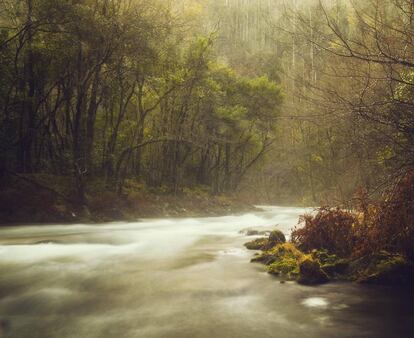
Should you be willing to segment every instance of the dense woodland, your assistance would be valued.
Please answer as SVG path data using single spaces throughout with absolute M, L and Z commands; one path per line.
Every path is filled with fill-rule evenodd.
M 167 193 L 178 194 L 187 189 L 199 189 L 214 194 L 239 194 L 257 202 L 315 205 L 326 201 L 340 203 L 351 201 L 356 190 L 378 195 L 411 169 L 414 158 L 414 3 L 410 0 L 317 1 L 281 0 L 186 0 L 181 1 L 143 0 L 5 0 L 0 3 L 0 168 L 2 189 L 10 191 L 19 180 L 37 186 L 39 190 L 49 189 L 75 204 L 86 205 L 95 191 L 109 191 L 122 197 L 126 188 L 153 189 Z
M 219 61 L 214 51 L 215 31 L 204 36 L 193 33 L 194 26 L 192 20 L 186 22 L 180 7 L 161 1 L 83 1 L 76 3 L 65 1 L 31 1 L 4 2 L 2 13 L 1 73 L 2 167 L 8 173 L 43 173 L 73 178 L 73 189 L 77 202 L 84 203 L 86 187 L 90 179 L 99 178 L 109 188 L 121 194 L 126 178 L 141 180 L 148 186 L 160 187 L 177 194 L 183 187 L 206 186 L 216 193 L 234 191 L 248 169 L 258 161 L 271 143 L 276 121 L 282 98 L 280 86 L 265 75 L 252 77 L 243 76 Z

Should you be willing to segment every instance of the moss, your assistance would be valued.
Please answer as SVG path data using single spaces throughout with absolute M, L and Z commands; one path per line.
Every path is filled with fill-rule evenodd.
M 276 261 L 277 259 L 277 257 L 271 253 L 266 251 L 267 252 L 263 252 L 263 253 L 256 256 L 251 259 L 251 262 L 256 262 L 261 263 L 265 265 L 269 265 Z
M 259 262 L 268 266 L 267 271 L 271 274 L 278 275 L 282 275 L 290 279 L 292 279 L 296 277 L 298 273 L 298 262 L 304 258 L 304 254 L 297 249 L 293 244 L 289 243 L 285 243 L 277 245 L 257 256 L 252 259 L 252 262 Z
M 244 245 L 247 249 L 252 250 L 264 250 L 267 248 L 268 244 L 268 239 L 266 238 L 259 238 L 252 241 L 245 243 Z
M 302 260 L 305 255 L 300 250 L 296 248 L 294 244 L 290 243 L 284 243 L 276 246 L 270 250 L 268 251 L 280 257 L 283 256 L 288 256 L 293 257 L 297 260 Z
M 322 265 L 327 264 L 335 264 L 339 259 L 337 255 L 333 254 L 329 254 L 327 250 L 321 249 L 323 250 L 312 250 L 311 254 L 313 259 L 315 259 L 319 261 Z
M 332 275 L 336 273 L 347 265 L 344 260 L 339 259 L 334 255 L 329 255 L 325 252 L 313 252 L 312 255 L 307 255 L 302 252 L 292 243 L 283 243 L 275 246 L 254 257 L 251 261 L 261 263 L 267 265 L 267 270 L 270 274 L 282 276 L 288 279 L 296 279 L 299 283 L 311 285 L 324 283 L 330 280 L 328 274 L 323 267 L 332 273 Z M 319 259 L 326 264 L 321 266 Z
M 271 274 L 279 275 L 281 274 L 290 277 L 296 276 L 298 273 L 298 263 L 296 259 L 291 257 L 286 256 L 274 262 L 268 266 L 268 272 Z
M 312 259 L 318 261 L 322 269 L 329 277 L 334 278 L 341 278 L 347 273 L 349 265 L 349 261 L 345 259 L 340 258 L 334 254 L 329 254 L 327 250 L 312 250 L 311 255 Z

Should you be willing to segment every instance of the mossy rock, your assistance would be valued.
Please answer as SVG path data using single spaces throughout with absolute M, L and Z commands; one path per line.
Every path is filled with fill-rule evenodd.
M 268 266 L 268 271 L 270 274 L 287 276 L 290 278 L 292 278 L 298 275 L 298 263 L 296 259 L 291 257 L 285 257 L 282 259 L 280 259 L 272 263 Z
M 356 278 L 358 282 L 367 284 L 390 285 L 411 285 L 414 281 L 414 265 L 401 255 L 395 254 L 391 254 L 384 251 L 364 257 L 357 262 L 353 262 L 353 267 L 358 266 L 360 269 L 355 272 Z M 361 270 L 361 264 L 365 263 L 365 268 Z
M 312 250 L 311 255 L 312 259 L 318 261 L 320 264 L 321 268 L 328 276 L 333 277 L 340 277 L 344 275 L 348 272 L 349 262 L 348 260 L 339 258 L 336 254 L 329 254 L 327 250 Z
M 254 240 L 246 243 L 244 245 L 247 249 L 252 250 L 266 250 L 267 247 L 269 242 L 267 238 L 258 238 Z
M 279 230 L 274 230 L 269 234 L 268 247 L 269 249 L 277 245 L 281 244 L 286 243 L 286 239 L 284 233 Z
M 263 253 L 256 256 L 251 259 L 251 262 L 255 262 L 264 264 L 265 265 L 269 265 L 278 260 L 278 257 L 270 252 L 268 251 L 263 252 Z
M 252 250 L 262 250 L 264 251 L 269 250 L 278 245 L 281 244 L 285 243 L 286 241 L 285 235 L 279 230 L 274 230 L 270 233 L 269 238 L 259 238 L 244 244 L 247 249 Z M 256 234 L 256 232 L 247 232 L 247 234 Z
M 321 284 L 329 281 L 328 274 L 322 269 L 318 260 L 314 259 L 310 255 L 306 255 L 295 247 L 295 245 L 291 243 L 283 243 L 275 246 L 252 258 L 251 262 L 258 262 L 267 265 L 267 269 L 268 273 L 279 276 L 282 276 L 290 280 L 295 279 L 300 283 L 310 285 Z M 332 267 L 333 270 L 339 269 L 340 263 L 335 262 L 339 264 Z
M 297 276 L 299 271 L 298 268 L 298 263 L 305 255 L 297 249 L 292 243 L 282 243 L 284 244 L 279 244 L 269 250 L 265 251 L 261 254 L 255 257 L 250 261 L 255 262 L 259 262 L 263 264 L 268 266 L 267 270 L 270 274 L 277 275 L 282 275 L 290 279 L 295 279 Z
M 305 255 L 300 251 L 291 243 L 284 243 L 275 246 L 270 249 L 265 251 L 261 254 L 255 257 L 250 261 L 255 262 L 259 262 L 268 265 L 272 264 L 273 262 L 283 260 L 289 258 L 299 261 Z
M 297 249 L 294 244 L 290 243 L 284 243 L 276 246 L 272 248 L 269 252 L 279 257 L 282 257 L 287 256 L 295 258 L 296 260 L 300 260 L 304 257 L 304 253 Z
M 308 285 L 313 285 L 322 284 L 328 282 L 329 278 L 327 274 L 322 270 L 320 265 L 318 261 L 308 258 L 299 263 L 299 274 L 298 283 Z

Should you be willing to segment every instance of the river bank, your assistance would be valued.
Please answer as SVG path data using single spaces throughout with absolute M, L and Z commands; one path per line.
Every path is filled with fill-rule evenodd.
M 294 281 L 306 285 L 318 285 L 338 281 L 352 281 L 362 284 L 369 284 L 412 287 L 414 280 L 414 263 L 406 257 L 400 254 L 391 253 L 384 250 L 363 255 L 359 257 L 340 257 L 321 248 L 306 252 L 301 251 L 295 243 L 287 242 L 283 233 L 278 230 L 272 230 L 268 237 L 259 237 L 244 244 L 247 249 L 257 251 L 251 260 L 252 263 L 259 263 L 264 265 L 264 270 L 270 274 L 278 277 L 282 283 L 286 281 Z M 259 231 L 251 229 L 245 234 L 250 235 L 263 234 Z
M 318 208 L 312 213 L 302 214 L 298 225 L 289 234 L 289 243 L 277 233 L 271 233 L 269 238 L 259 238 L 246 244 L 246 248 L 263 251 L 253 261 L 263 263 L 269 273 L 279 275 L 306 284 L 316 284 L 325 283 L 331 280 L 354 280 L 361 283 L 400 286 L 413 286 L 414 279 L 414 171 L 406 174 L 388 191 L 383 194 L 380 199 L 372 200 L 366 191 L 360 190 L 355 197 L 356 203 L 353 209 L 325 206 Z
M 186 188 L 174 194 L 162 187 L 158 188 L 149 188 L 132 180 L 127 183 L 122 193 L 115 192 L 98 180 L 89 183 L 85 203 L 81 205 L 74 202 L 71 196 L 71 183 L 64 177 L 46 175 L 26 176 L 27 180 L 15 180 L 4 185 L 0 191 L 0 224 L 65 223 L 92 223 L 118 221 L 131 221 L 141 218 L 221 216 L 258 210 L 253 205 L 236 196 L 223 194 L 219 195 L 211 193 L 208 189 L 201 187 L 190 189 Z
M 274 230 L 268 234 L 252 229 L 246 234 L 257 235 L 267 235 L 267 237 L 259 237 L 245 244 L 247 249 L 262 251 L 252 258 L 252 262 L 263 263 L 268 273 L 279 276 L 284 280 L 294 280 L 302 284 L 316 285 L 339 280 L 352 280 L 360 283 L 411 287 L 414 283 L 414 262 L 412 217 L 413 205 L 407 201 L 413 201 L 413 195 L 406 194 L 399 186 L 393 196 L 380 205 L 371 206 L 355 211 L 329 207 L 322 207 L 300 216 L 299 224 L 291 230 L 287 237 L 290 241 L 286 241 L 285 234 L 278 230 Z

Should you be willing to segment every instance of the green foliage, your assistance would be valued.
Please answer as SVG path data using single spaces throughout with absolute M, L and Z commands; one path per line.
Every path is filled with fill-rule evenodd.
M 0 19 L 6 28 L 1 30 L 0 102 L 2 107 L 0 137 L 5 150 L 1 155 L 8 169 L 21 172 L 41 172 L 73 176 L 73 187 L 80 204 L 86 204 L 96 178 L 105 180 L 104 186 L 119 195 L 127 188 L 127 181 L 138 177 L 148 186 L 176 193 L 202 185 L 215 193 L 234 190 L 252 163 L 260 159 L 272 135 L 274 120 L 269 122 L 268 117 L 276 114 L 282 98 L 278 85 L 266 78 L 243 77 L 231 67 L 222 65 L 215 49 L 218 34 L 190 34 L 182 22 L 194 24 L 190 18 L 206 8 L 202 4 L 194 5 L 184 14 L 173 4 L 168 4 L 163 1 L 140 1 L 131 3 L 122 0 L 116 4 L 105 1 L 84 1 L 73 4 L 60 1 L 43 0 L 36 2 L 22 2 L 1 12 Z M 254 97 L 256 104 L 264 104 L 261 108 L 252 105 Z

